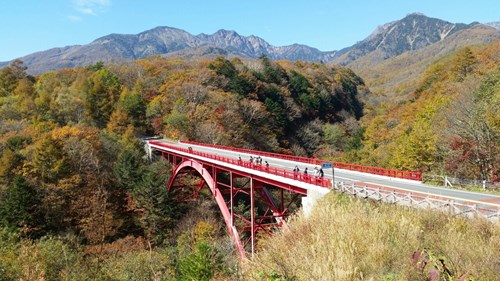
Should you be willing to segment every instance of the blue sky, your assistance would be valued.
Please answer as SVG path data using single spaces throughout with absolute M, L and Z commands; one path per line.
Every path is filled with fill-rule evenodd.
M 167 26 L 179 28 L 195 35 L 202 33 L 210 34 L 220 29 L 233 30 L 244 36 L 257 35 L 276 47 L 296 43 L 305 44 L 323 51 L 339 50 L 365 38 L 379 25 L 402 18 L 411 12 L 419 12 L 429 16 L 453 22 L 470 23 L 474 21 L 485 22 L 500 21 L 500 1 L 496 0 L 347 0 L 340 1 L 334 0 L 249 0 L 243 1 L 231 0 L 40 0 L 3 0 L 0 7 L 0 61 L 5 61 L 50 48 L 89 43 L 98 38 L 111 33 L 134 34 L 159 26 Z

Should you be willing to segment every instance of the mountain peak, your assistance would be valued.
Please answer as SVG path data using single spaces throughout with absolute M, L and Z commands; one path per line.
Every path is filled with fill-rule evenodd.
M 410 13 L 405 16 L 405 18 L 408 17 L 427 17 L 424 13 L 418 12 L 412 12 L 414 13 Z
M 144 33 L 159 32 L 171 31 L 175 31 L 186 32 L 183 30 L 178 28 L 166 26 L 157 26 L 157 27 L 144 31 L 138 34 L 139 35 Z
M 213 35 L 224 36 L 240 36 L 236 31 L 230 30 L 220 29 L 216 31 Z
M 388 23 L 378 27 L 372 34 L 362 41 L 349 48 L 340 51 L 342 55 L 336 62 L 345 65 L 372 52 L 377 52 L 379 58 L 384 59 L 396 56 L 405 52 L 410 51 L 417 50 L 440 41 L 452 34 L 470 26 L 462 23 L 456 24 L 446 21 L 434 18 L 428 17 L 421 13 L 412 13 L 399 20 Z

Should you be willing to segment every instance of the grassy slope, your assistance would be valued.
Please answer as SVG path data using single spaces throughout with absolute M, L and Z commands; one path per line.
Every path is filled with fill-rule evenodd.
M 442 269 L 439 259 L 443 259 L 446 266 L 450 271 L 449 275 L 455 280 L 464 274 L 470 278 L 474 277 L 480 280 L 500 280 L 500 223 L 493 224 L 479 219 L 471 221 L 460 217 L 453 217 L 440 213 L 371 202 L 332 193 L 317 205 L 312 215 L 307 219 L 300 214 L 292 219 L 287 230 L 259 244 L 261 249 L 247 274 L 248 279 L 261 280 L 274 277 L 278 280 L 427 280 L 430 270 L 435 266 Z M 420 271 L 412 261 L 415 250 L 426 248 L 428 254 L 427 265 Z M 447 277 L 444 272 L 441 277 Z

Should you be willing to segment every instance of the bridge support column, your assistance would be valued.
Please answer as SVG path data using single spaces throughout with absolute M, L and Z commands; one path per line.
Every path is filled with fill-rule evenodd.
M 203 162 L 169 151 L 159 150 L 163 159 L 171 163 L 173 168 L 173 172 L 168 184 L 168 190 L 175 193 L 177 200 L 183 202 L 195 201 L 203 188 L 206 186 L 219 207 L 237 252 L 243 259 L 249 253 L 253 256 L 258 247 L 257 237 L 265 233 L 271 235 L 279 228 L 285 226 L 285 218 L 295 209 L 298 199 L 305 195 L 307 191 L 299 188 L 293 188 L 288 185 L 282 186 L 267 182 L 268 180 L 256 177 L 243 171 L 234 170 L 230 168 L 218 167 L 208 162 Z M 194 181 L 194 177 L 199 177 L 199 182 Z M 286 196 L 284 190 L 288 190 Z
M 319 189 L 309 189 L 307 192 L 307 196 L 301 198 L 302 201 L 301 201 L 304 214 L 307 217 L 309 217 L 316 202 L 327 194 L 330 190 L 325 188 L 321 189 L 317 188 Z
M 233 174 L 230 170 L 229 174 L 230 178 L 230 201 L 230 219 L 231 227 L 235 228 L 234 227 L 234 196 L 233 192 L 234 188 L 233 178 Z
M 152 150 L 148 143 L 145 143 L 144 148 L 145 150 L 149 161 L 150 161 L 154 160 L 152 158 Z
M 250 177 L 250 191 L 251 219 L 251 252 L 252 258 L 254 257 L 255 249 L 255 212 L 254 193 L 254 186 L 253 179 L 254 178 Z

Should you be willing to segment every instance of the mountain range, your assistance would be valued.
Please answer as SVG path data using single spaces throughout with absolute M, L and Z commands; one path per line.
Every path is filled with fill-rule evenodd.
M 86 66 L 100 61 L 120 63 L 132 60 L 144 58 L 151 55 L 161 55 L 167 57 L 192 58 L 211 58 L 220 55 L 231 57 L 235 56 L 243 58 L 256 58 L 264 55 L 273 60 L 312 61 L 348 65 L 360 59 L 369 57 L 372 62 L 377 63 L 410 51 L 414 51 L 439 42 L 444 42 L 454 34 L 471 32 L 477 25 L 486 26 L 476 22 L 471 24 L 453 23 L 438 19 L 428 17 L 422 14 L 416 13 L 408 15 L 402 19 L 380 26 L 368 37 L 352 46 L 336 51 L 323 52 L 315 48 L 299 44 L 295 44 L 287 46 L 273 46 L 261 38 L 253 35 L 249 36 L 243 36 L 234 31 L 221 30 L 209 35 L 205 34 L 193 35 L 183 30 L 167 26 L 157 27 L 134 35 L 126 34 L 111 34 L 97 39 L 89 44 L 68 46 L 60 48 L 55 48 L 27 55 L 20 58 L 28 68 L 28 72 L 35 74 L 57 69 L 68 67 Z M 500 39 L 499 22 L 487 23 L 488 35 L 474 42 L 484 43 Z M 6 65 L 10 62 L 2 62 L 0 66 Z M 466 39 L 462 44 L 468 44 Z

